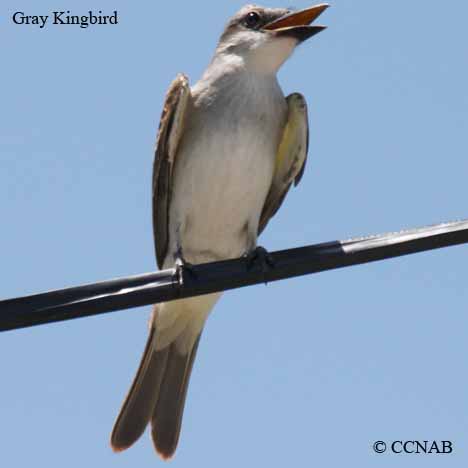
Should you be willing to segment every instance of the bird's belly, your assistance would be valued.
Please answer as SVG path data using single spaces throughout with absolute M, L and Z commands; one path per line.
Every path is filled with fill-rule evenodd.
M 170 242 L 172 253 L 180 246 L 185 259 L 190 262 L 199 263 L 240 256 L 248 249 L 255 245 L 260 214 L 272 180 L 277 143 L 270 140 L 255 132 L 244 131 L 226 133 L 224 137 L 201 138 L 196 144 L 179 151 L 170 214 Z

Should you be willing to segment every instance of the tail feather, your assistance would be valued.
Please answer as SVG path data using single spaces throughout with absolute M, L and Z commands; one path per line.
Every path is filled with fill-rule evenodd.
M 172 457 L 178 442 L 188 385 L 199 341 L 206 318 L 220 296 L 218 293 L 156 305 L 151 321 L 150 332 L 140 366 L 114 426 L 111 437 L 111 447 L 117 452 L 127 449 L 141 436 L 149 422 L 151 422 L 153 442 L 157 452 L 165 459 Z
M 180 354 L 178 350 L 175 342 L 171 344 L 168 355 L 166 367 L 157 402 L 151 418 L 152 434 L 153 443 L 157 452 L 165 459 L 171 458 L 174 454 L 178 443 L 188 385 L 201 334 L 199 334 L 188 354 Z
M 171 458 L 175 452 L 178 442 L 189 380 L 201 333 L 199 334 L 189 352 L 183 354 L 178 348 L 178 340 L 161 350 L 156 350 L 155 341 L 155 329 L 152 327 L 139 368 L 113 428 L 111 439 L 111 446 L 114 451 L 119 452 L 128 448 L 139 439 L 150 421 L 152 426 L 152 439 L 157 452 L 165 459 Z
M 116 421 L 111 436 L 111 446 L 114 451 L 119 452 L 129 448 L 143 433 L 151 418 L 152 413 L 158 399 L 159 391 L 164 376 L 169 348 L 156 351 L 154 346 L 155 332 L 154 327 L 152 327 L 148 338 L 141 362 L 136 375 Z

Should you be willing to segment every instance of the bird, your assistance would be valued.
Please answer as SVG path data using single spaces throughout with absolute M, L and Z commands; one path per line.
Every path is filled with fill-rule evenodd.
M 255 5 L 246 5 L 229 20 L 221 36 L 212 59 L 199 81 L 192 88 L 186 75 L 180 73 L 169 87 L 164 104 L 156 142 L 152 186 L 153 225 L 157 263 L 160 269 L 176 267 L 190 271 L 192 265 L 246 256 L 250 260 L 268 263 L 268 252 L 257 244 L 258 237 L 281 206 L 290 188 L 301 181 L 306 164 L 309 141 L 308 112 L 305 98 L 297 92 L 285 97 L 277 79 L 277 72 L 299 45 L 326 28 L 313 23 L 330 5 L 320 4 L 298 11 L 287 8 L 267 8 Z M 127 449 L 139 439 L 149 424 L 155 451 L 166 461 L 173 457 L 178 444 L 188 385 L 201 334 L 207 318 L 220 296 L 220 292 L 154 305 L 150 319 L 149 332 L 141 363 L 112 430 L 110 447 L 117 452 Z

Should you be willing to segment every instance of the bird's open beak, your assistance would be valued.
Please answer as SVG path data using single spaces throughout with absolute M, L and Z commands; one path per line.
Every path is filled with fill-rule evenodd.
M 328 4 L 321 4 L 309 8 L 288 14 L 266 25 L 263 29 L 267 31 L 273 32 L 278 35 L 294 37 L 300 41 L 304 41 L 327 28 L 325 26 L 311 25 L 329 6 Z

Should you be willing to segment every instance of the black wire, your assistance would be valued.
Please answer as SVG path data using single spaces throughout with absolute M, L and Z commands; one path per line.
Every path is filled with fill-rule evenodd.
M 184 269 L 181 282 L 174 269 L 102 282 L 24 297 L 0 301 L 0 331 L 5 331 L 106 313 L 172 300 L 227 290 L 309 274 L 387 259 L 445 247 L 468 243 L 468 220 L 437 225 L 418 229 L 343 241 L 338 241 L 276 252 L 271 254 L 275 266 L 264 272 L 261 264 L 254 264 L 252 268 L 247 268 L 247 262 L 244 258 L 194 266 L 190 271 Z

